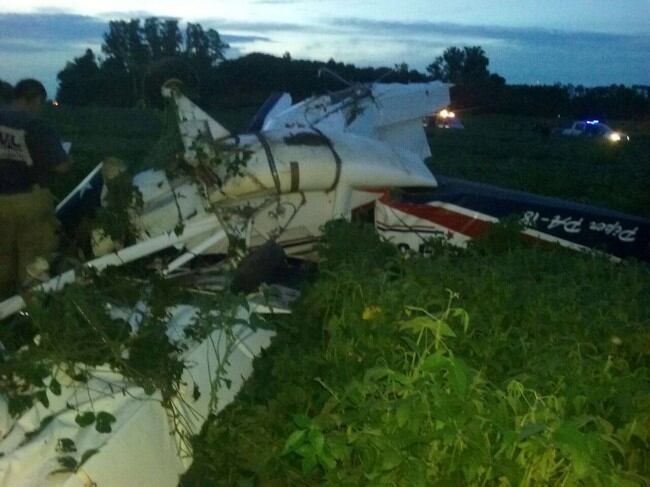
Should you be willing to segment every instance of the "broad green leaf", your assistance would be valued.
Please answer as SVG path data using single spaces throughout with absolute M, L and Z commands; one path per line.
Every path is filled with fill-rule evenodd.
M 345 441 L 345 440 L 339 437 L 335 437 L 329 436 L 327 443 L 329 452 L 335 459 L 340 460 L 344 460 L 348 456 L 350 452 L 350 448 Z
M 294 415 L 293 418 L 294 423 L 300 428 L 304 429 L 308 429 L 311 427 L 312 423 L 311 419 L 305 415 Z
M 426 357 L 422 364 L 421 370 L 425 372 L 434 373 L 439 370 L 445 368 L 449 364 L 449 360 L 444 354 L 443 350 L 439 350 L 434 353 Z
M 282 453 L 283 455 L 290 452 L 295 450 L 298 445 L 302 444 L 303 441 L 306 435 L 306 430 L 297 430 L 292 433 L 289 437 L 285 443 Z
M 49 385 L 49 389 L 54 395 L 59 396 L 61 393 L 61 386 L 59 382 L 54 378 L 52 378 Z
M 402 458 L 400 454 L 396 451 L 391 448 L 382 451 L 380 462 L 380 466 L 381 470 L 386 471 L 392 470 L 398 466 L 402 463 Z
M 428 329 L 432 330 L 436 322 L 432 318 L 425 316 L 418 316 L 409 320 L 401 321 L 399 322 L 400 326 L 400 330 L 405 331 L 411 331 L 417 334 L 418 333 L 423 330 Z
M 468 390 L 468 377 L 470 370 L 466 366 L 460 359 L 456 358 L 452 358 L 450 361 L 450 369 L 451 379 L 455 387 L 456 391 L 460 394 L 465 395 Z
M 324 448 L 325 442 L 325 438 L 322 432 L 316 429 L 313 429 L 308 432 L 308 440 L 312 447 L 314 451 L 318 454 L 322 452 Z
M 26 411 L 32 407 L 34 398 L 30 395 L 16 394 L 18 395 L 10 395 L 8 401 L 8 408 L 9 414 L 13 417 L 18 416 Z
M 398 426 L 401 428 L 409 421 L 411 414 L 411 408 L 410 403 L 405 401 L 401 401 L 397 407 L 395 414 Z
M 327 471 L 334 470 L 336 467 L 336 462 L 335 458 L 331 455 L 324 451 L 316 454 L 319 462 L 323 469 Z
M 68 438 L 59 438 L 56 447 L 56 451 L 60 453 L 65 453 L 76 452 L 77 450 L 75 443 L 72 439 Z
M 77 467 L 78 463 L 77 461 L 74 457 L 70 456 L 61 456 L 57 458 L 58 463 L 65 469 L 70 471 L 74 471 Z
M 115 422 L 116 418 L 111 414 L 103 411 L 96 414 L 95 430 L 101 433 L 110 433 L 112 430 L 111 424 Z
M 528 423 L 523 426 L 519 432 L 519 440 L 521 441 L 525 440 L 530 437 L 540 434 L 547 430 L 547 425 L 540 423 Z
M 95 414 L 91 411 L 87 411 L 79 414 L 75 417 L 75 421 L 79 426 L 84 427 L 90 426 L 90 425 L 95 423 L 96 418 Z
M 79 463 L 79 466 L 83 465 L 84 463 L 94 455 L 99 452 L 99 449 L 88 449 L 82 454 L 81 459 Z
M 452 337 L 457 336 L 445 321 L 439 319 L 426 316 L 419 316 L 415 318 L 407 321 L 400 321 L 400 329 L 414 332 L 415 333 L 419 333 L 424 330 L 428 330 L 436 335 Z
M 41 390 L 35 393 L 35 397 L 42 403 L 45 408 L 49 408 L 49 399 L 45 390 Z
M 308 475 L 311 473 L 318 464 L 318 460 L 316 454 L 313 452 L 309 452 L 303 457 L 302 462 L 302 470 L 303 474 Z

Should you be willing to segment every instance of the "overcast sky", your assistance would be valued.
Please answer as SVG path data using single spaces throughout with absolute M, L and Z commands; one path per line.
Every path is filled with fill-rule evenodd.
M 506 78 L 509 83 L 569 83 L 590 85 L 625 84 L 650 84 L 650 0 L 365 0 L 283 0 L 139 1 L 115 0 L 108 2 L 57 0 L 55 8 L 52 3 L 36 0 L 3 0 L 0 6 L 0 78 L 12 82 L 24 77 L 37 77 L 45 82 L 51 95 L 56 91 L 56 75 L 70 59 L 82 55 L 88 46 L 99 54 L 103 33 L 109 20 L 167 16 L 217 29 L 231 46 L 229 58 L 257 50 L 279 55 L 288 52 L 295 58 L 344 61 L 363 66 L 390 66 L 403 62 L 420 71 L 448 46 L 481 45 L 490 59 L 490 69 Z

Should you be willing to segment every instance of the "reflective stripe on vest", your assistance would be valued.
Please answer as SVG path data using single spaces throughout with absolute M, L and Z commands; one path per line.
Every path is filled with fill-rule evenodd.
M 33 166 L 33 162 L 26 143 L 25 138 L 26 133 L 25 130 L 11 128 L 0 124 L 0 160 L 7 160 L 25 163 L 29 167 Z

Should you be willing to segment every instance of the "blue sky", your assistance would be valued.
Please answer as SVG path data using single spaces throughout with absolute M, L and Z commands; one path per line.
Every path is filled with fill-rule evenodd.
M 330 58 L 363 66 L 392 65 L 403 62 L 420 71 L 448 46 L 481 45 L 490 57 L 490 69 L 502 75 L 511 83 L 569 83 L 590 85 L 623 84 L 650 84 L 650 0 L 410 0 L 369 0 L 352 2 L 348 0 L 279 0 L 197 1 L 140 0 L 137 4 L 126 0 L 117 0 L 107 3 L 58 0 L 57 6 L 38 0 L 3 0 L 0 10 L 0 78 L 13 82 L 26 76 L 42 78 L 53 96 L 56 86 L 56 74 L 64 65 L 89 47 L 99 53 L 103 33 L 110 19 L 155 16 L 167 16 L 217 29 L 231 46 L 230 57 L 259 50 L 279 55 L 289 51 L 293 57 L 326 60 Z

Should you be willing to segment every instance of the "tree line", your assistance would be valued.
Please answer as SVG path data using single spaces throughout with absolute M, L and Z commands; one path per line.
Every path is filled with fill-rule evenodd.
M 179 66 L 198 79 L 207 79 L 219 61 L 224 60 L 224 52 L 229 46 L 222 41 L 218 32 L 213 29 L 204 29 L 200 24 L 188 23 L 182 32 L 177 19 L 160 19 L 152 17 L 144 20 L 134 19 L 127 21 L 110 21 L 101 48 L 102 56 L 97 56 L 90 48 L 81 56 L 68 63 L 58 75 L 59 87 L 56 100 L 71 105 L 86 105 L 90 104 L 124 106 L 132 106 L 140 102 L 150 101 L 158 96 L 148 84 L 155 75 L 166 68 L 170 76 L 178 75 L 172 66 Z
M 288 52 L 282 56 L 254 53 L 234 59 L 226 59 L 227 45 L 215 29 L 205 29 L 199 24 L 189 23 L 182 29 L 177 20 L 152 18 L 110 21 L 99 54 L 87 49 L 85 53 L 71 61 L 58 73 L 59 87 L 56 100 L 67 105 L 105 105 L 126 107 L 142 104 L 153 106 L 161 106 L 160 87 L 167 78 L 179 78 L 184 82 L 191 97 L 206 107 L 235 107 L 259 105 L 274 91 L 288 91 L 296 100 L 345 87 L 341 79 L 350 83 L 393 82 L 420 82 L 434 80 L 452 83 L 451 98 L 453 108 L 486 112 L 549 117 L 558 115 L 580 117 L 633 118 L 650 115 L 650 92 L 648 87 L 631 88 L 620 85 L 591 88 L 560 84 L 549 86 L 509 85 L 503 77 L 489 71 L 489 58 L 480 46 L 450 47 L 428 65 L 424 74 L 403 63 L 390 67 L 360 67 L 331 60 L 327 62 L 293 59 Z M 10 85 L 0 83 L 0 98 L 8 96 Z M 339 76 L 322 76 L 323 67 Z

